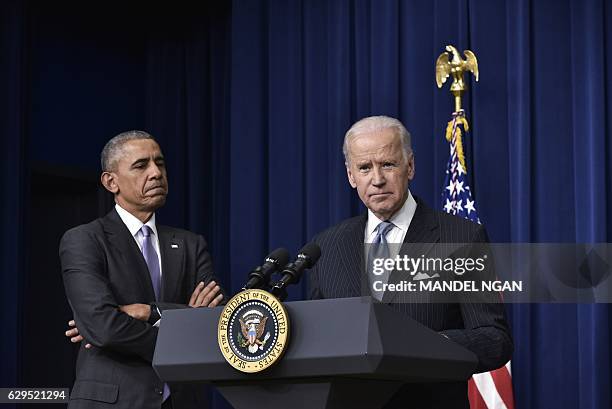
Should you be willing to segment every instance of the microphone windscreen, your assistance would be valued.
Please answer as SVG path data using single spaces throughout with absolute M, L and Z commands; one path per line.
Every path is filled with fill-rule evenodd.
M 308 263 L 308 269 L 314 266 L 320 257 L 321 253 L 320 247 L 314 242 L 309 242 L 300 250 L 299 254 L 302 254 L 307 257 Z
M 290 256 L 288 251 L 284 248 L 278 248 L 273 251 L 267 256 L 267 259 L 271 259 L 275 260 L 275 264 L 281 268 L 285 266 L 289 261 Z

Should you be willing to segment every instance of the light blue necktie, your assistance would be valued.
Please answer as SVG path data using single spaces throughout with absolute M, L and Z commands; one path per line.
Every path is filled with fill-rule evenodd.
M 384 292 L 380 291 L 375 291 L 373 287 L 374 281 L 382 281 L 382 283 L 387 283 L 389 279 L 390 271 L 384 269 L 383 275 L 374 275 L 374 259 L 388 259 L 390 256 L 390 252 L 386 236 L 393 228 L 394 224 L 388 221 L 382 221 L 376 228 L 376 235 L 373 241 L 369 246 L 370 246 L 368 253 L 368 280 L 370 287 L 370 291 L 373 297 L 380 301 L 382 300 Z

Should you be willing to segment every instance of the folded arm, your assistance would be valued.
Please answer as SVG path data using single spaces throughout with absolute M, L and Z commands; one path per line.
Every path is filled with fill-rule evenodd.
M 157 334 L 157 329 L 146 322 L 136 319 L 121 311 L 113 293 L 108 278 L 106 270 L 106 259 L 103 249 L 92 234 L 82 229 L 77 228 L 67 232 L 62 239 L 60 245 L 60 255 L 63 279 L 67 297 L 72 308 L 79 333 L 91 344 L 96 347 L 109 349 L 126 354 L 138 356 L 148 361 L 152 360 Z

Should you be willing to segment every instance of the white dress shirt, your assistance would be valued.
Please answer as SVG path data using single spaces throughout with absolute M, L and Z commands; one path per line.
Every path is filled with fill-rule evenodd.
M 160 269 L 160 279 L 162 276 L 162 268 L 160 248 L 159 239 L 155 222 L 155 214 L 145 223 L 143 223 L 137 218 L 126 210 L 122 208 L 119 204 L 115 204 L 115 208 L 121 219 L 128 229 L 142 252 L 144 236 L 140 230 L 144 224 L 150 227 L 152 231 L 152 242 L 158 257 Z
M 408 196 L 402 207 L 388 220 L 395 226 L 387 233 L 386 238 L 387 242 L 391 244 L 399 244 L 403 243 L 405 237 L 416 210 L 417 204 L 410 191 L 408 191 Z M 364 239 L 364 243 L 372 243 L 376 236 L 376 229 L 379 224 L 386 220 L 380 220 L 372 211 L 368 209 L 368 218 L 365 231 Z M 391 253 L 390 255 L 393 259 L 397 255 L 400 246 L 390 246 Z

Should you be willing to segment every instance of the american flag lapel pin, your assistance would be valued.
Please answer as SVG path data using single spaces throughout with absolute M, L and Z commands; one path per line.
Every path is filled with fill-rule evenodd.
M 171 243 L 171 248 L 174 249 L 178 249 L 179 247 L 179 245 L 174 243 Z

